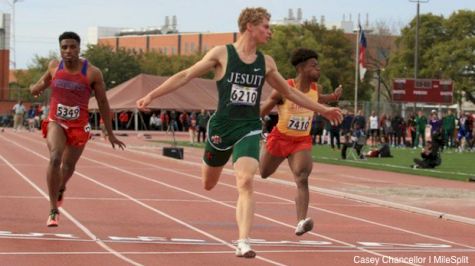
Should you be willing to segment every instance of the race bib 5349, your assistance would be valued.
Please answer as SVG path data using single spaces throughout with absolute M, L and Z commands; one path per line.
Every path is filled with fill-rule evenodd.
M 57 105 L 56 116 L 59 118 L 67 120 L 74 120 L 78 118 L 80 113 L 80 109 L 79 106 L 68 106 L 60 104 Z

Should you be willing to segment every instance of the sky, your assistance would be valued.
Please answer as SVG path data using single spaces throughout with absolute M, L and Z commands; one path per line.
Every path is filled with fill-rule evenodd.
M 376 22 L 383 22 L 392 27 L 403 28 L 416 14 L 416 3 L 406 0 L 333 0 L 329 1 L 319 0 L 169 0 L 70 0 L 63 1 L 53 0 L 17 0 L 15 6 L 16 43 L 10 57 L 14 54 L 17 69 L 25 68 L 30 65 L 35 55 L 46 56 L 51 52 L 58 52 L 58 36 L 65 31 L 76 31 L 85 42 L 88 28 L 97 26 L 134 28 L 159 27 L 164 24 L 165 16 L 177 15 L 178 30 L 182 32 L 232 32 L 237 31 L 237 19 L 241 10 L 246 7 L 265 7 L 272 15 L 271 20 L 281 20 L 288 15 L 288 9 L 302 8 L 304 19 L 311 19 L 313 15 L 319 20 L 322 15 L 328 23 L 339 24 L 344 15 L 348 18 L 350 13 L 354 21 L 360 13 L 363 23 L 368 13 L 370 24 Z M 420 5 L 420 14 L 431 13 L 448 17 L 455 11 L 462 9 L 475 10 L 475 0 L 424 0 Z M 0 0 L 0 12 L 7 13 L 12 13 L 13 0 Z

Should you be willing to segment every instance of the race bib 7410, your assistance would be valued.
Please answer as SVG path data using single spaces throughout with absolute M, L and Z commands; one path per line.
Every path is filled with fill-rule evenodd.
M 310 117 L 296 116 L 291 116 L 288 123 L 288 128 L 293 130 L 302 131 L 306 131 L 308 128 L 310 124 L 311 119 Z

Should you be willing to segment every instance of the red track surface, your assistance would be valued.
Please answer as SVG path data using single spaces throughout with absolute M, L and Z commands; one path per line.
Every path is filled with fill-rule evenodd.
M 129 146 L 126 151 L 114 150 L 97 138 L 89 143 L 68 186 L 59 228 L 47 228 L 45 224 L 48 212 L 45 176 L 48 155 L 45 143 L 38 133 L 16 133 L 8 130 L 0 135 L 0 172 L 2 183 L 0 190 L 0 265 L 245 265 L 375 265 L 378 259 L 378 265 L 456 265 L 475 265 L 475 225 L 436 218 L 432 216 L 414 213 L 312 191 L 309 215 L 315 219 L 315 230 L 299 238 L 293 234 L 295 223 L 294 186 L 275 180 L 293 181 L 283 178 L 291 174 L 284 165 L 274 178 L 266 180 L 255 179 L 256 214 L 252 234 L 258 256 L 254 260 L 234 257 L 233 241 L 237 236 L 234 207 L 237 195 L 230 165 L 223 175 L 217 187 L 209 192 L 202 189 L 200 174 L 201 150 L 185 147 L 185 160 L 176 160 L 161 156 L 160 149 L 154 149 L 134 137 L 122 138 Z M 325 170 L 317 178 L 314 173 L 310 181 L 311 186 L 329 183 L 336 187 L 348 184 L 348 175 L 358 175 L 359 171 L 352 168 L 318 165 Z M 385 173 L 384 177 L 396 183 L 421 178 L 427 187 L 429 180 L 442 181 L 428 178 Z M 474 213 L 466 208 L 455 213 L 459 215 Z M 410 264 L 390 259 L 416 260 Z M 368 185 L 368 179 L 377 177 L 359 176 Z

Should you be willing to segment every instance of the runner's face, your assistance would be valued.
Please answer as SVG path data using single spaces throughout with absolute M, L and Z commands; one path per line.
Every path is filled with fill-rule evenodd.
M 320 77 L 320 67 L 318 62 L 319 61 L 314 58 L 310 58 L 305 62 L 302 73 L 303 75 L 308 77 L 314 81 L 318 81 Z
M 251 25 L 252 31 L 255 38 L 258 44 L 264 44 L 268 42 L 271 38 L 272 34 L 270 27 L 269 20 L 265 18 L 264 18 L 262 22 L 257 25 Z
M 76 40 L 72 39 L 63 39 L 60 43 L 60 50 L 62 59 L 66 62 L 70 62 L 75 61 L 79 59 L 79 53 L 80 51 L 79 44 Z

